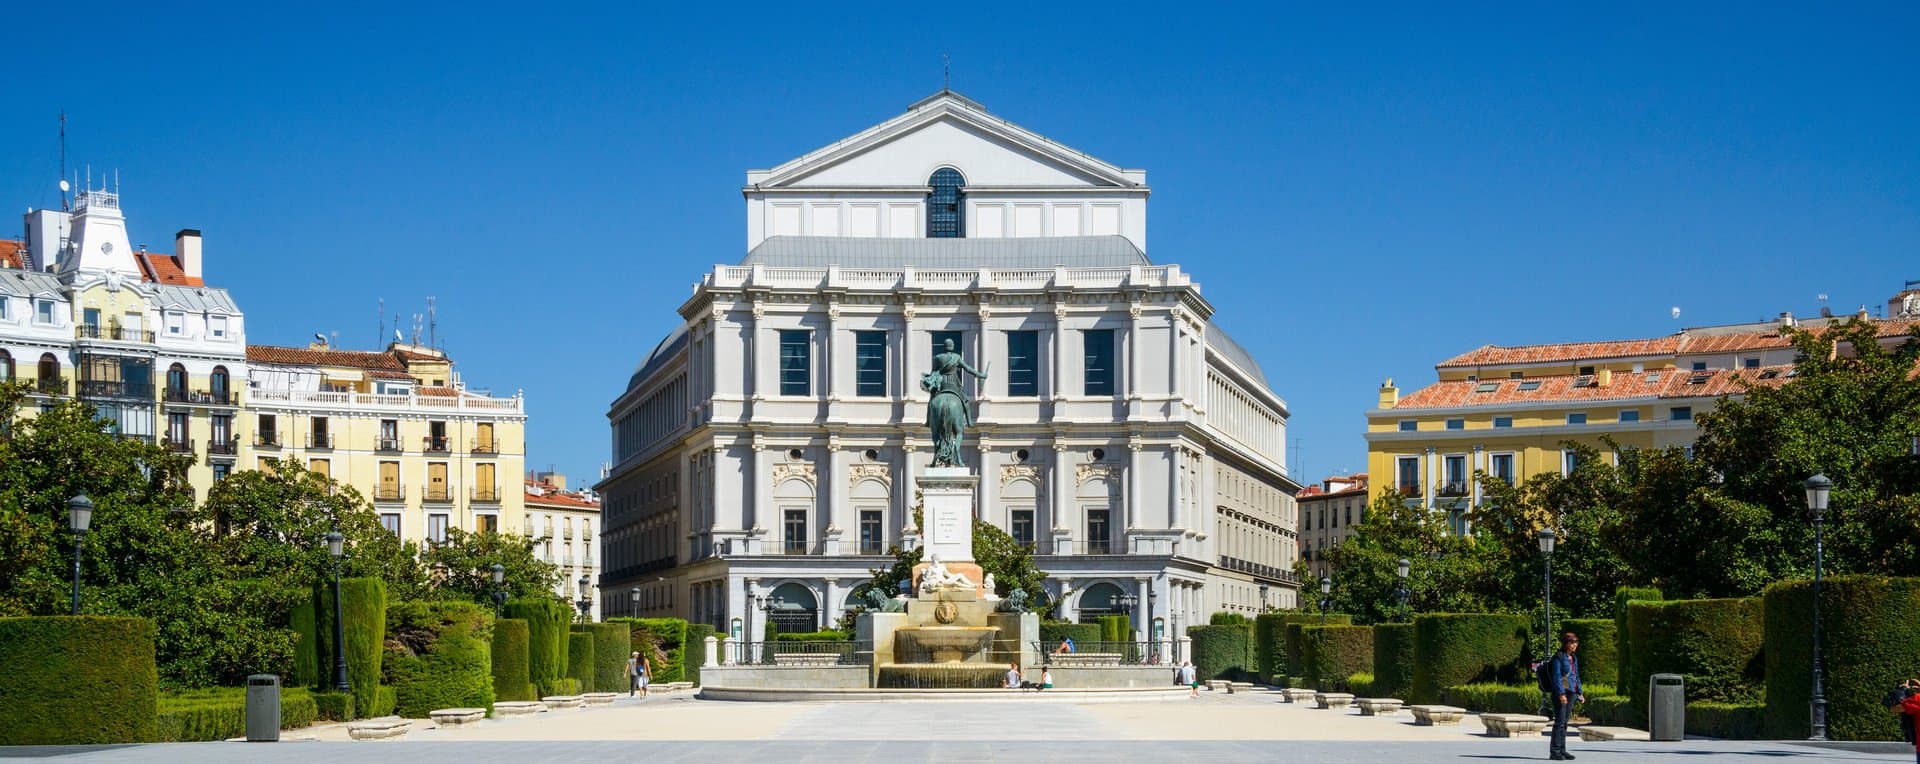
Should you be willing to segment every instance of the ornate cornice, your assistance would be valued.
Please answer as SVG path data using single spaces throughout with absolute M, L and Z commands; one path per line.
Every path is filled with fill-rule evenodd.
M 1003 488 L 1015 480 L 1021 478 L 1028 478 L 1038 484 L 1042 484 L 1043 471 L 1040 465 L 1034 464 L 1009 464 L 1001 466 L 1001 484 Z
M 775 464 L 772 471 L 773 482 L 775 486 L 788 479 L 793 478 L 802 480 L 810 486 L 817 486 L 817 474 L 814 464 L 801 462 L 803 463 L 785 463 Z
M 873 463 L 862 463 L 849 466 L 849 487 L 855 486 L 862 480 L 871 479 L 879 481 L 890 490 L 892 485 L 889 467 L 885 464 Z
M 1098 463 L 1083 463 L 1076 466 L 1076 485 L 1083 485 L 1091 479 L 1098 477 L 1110 480 L 1118 477 L 1120 470 L 1117 465 Z

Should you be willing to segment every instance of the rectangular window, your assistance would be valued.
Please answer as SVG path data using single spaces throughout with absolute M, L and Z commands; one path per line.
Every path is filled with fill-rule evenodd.
M 36 322 L 42 324 L 51 324 L 55 323 L 55 303 L 51 300 L 38 300 L 36 303 Z
M 1591 376 L 1595 374 L 1595 366 L 1579 366 L 1576 373 L 1580 376 Z
M 1640 418 L 1638 410 L 1622 410 L 1619 414 L 1619 422 L 1625 423 L 1638 422 Z
M 332 448 L 332 442 L 329 430 L 327 417 L 310 417 L 310 439 L 309 448 Z
M 1038 347 L 1036 331 L 1011 331 L 1006 333 L 1007 349 L 1007 375 L 1008 395 L 1018 397 L 1038 397 Z
M 383 513 L 379 516 L 382 527 L 396 536 L 399 536 L 401 532 L 401 515 L 397 513 Z
M 1675 421 L 1688 421 L 1692 419 L 1691 407 L 1673 407 L 1670 411 L 1670 420 Z
M 383 461 L 378 463 L 378 481 L 374 489 L 374 500 L 379 501 L 393 502 L 403 500 L 400 484 L 400 463 L 396 461 Z
M 227 318 L 223 316 L 210 316 L 208 320 L 209 333 L 209 337 L 215 339 L 225 339 L 227 336 Z
M 1492 454 L 1490 468 L 1490 474 L 1511 484 L 1514 480 L 1514 454 Z
M 189 414 L 185 413 L 175 412 L 168 414 L 166 438 L 169 443 L 175 446 L 177 451 L 187 443 L 189 424 Z
M 1517 388 L 1518 391 L 1528 392 L 1538 390 L 1541 385 L 1541 381 L 1537 380 L 1525 380 L 1520 383 Z
M 1015 509 L 1010 512 L 1010 523 L 1009 532 L 1017 544 L 1029 549 L 1033 548 L 1035 539 L 1034 528 L 1034 509 Z
M 1497 416 L 1493 418 L 1493 427 L 1498 428 L 1511 428 L 1513 425 L 1513 418 L 1510 416 Z
M 1398 472 L 1397 477 L 1398 481 L 1397 486 L 1403 496 L 1417 496 L 1419 492 L 1419 462 L 1418 457 L 1402 457 L 1397 461 Z
M 444 514 L 429 514 L 427 518 L 427 541 L 437 544 L 446 542 L 448 524 L 448 516 Z
M 1570 449 L 1563 451 L 1563 475 L 1570 475 L 1579 466 L 1579 455 L 1577 451 Z
M 225 480 L 230 476 L 232 469 L 232 464 L 225 462 L 215 462 L 211 464 L 213 480 L 217 483 Z
M 1404 432 L 1410 432 L 1417 431 L 1418 427 L 1416 420 L 1400 420 L 1398 423 L 1398 430 Z
M 382 419 L 380 423 L 378 449 L 385 451 L 396 451 L 401 449 L 398 433 L 398 420 L 390 419 Z
M 887 396 L 886 383 L 886 348 L 887 336 L 885 331 L 857 331 L 855 335 L 855 361 L 856 395 L 862 397 L 883 397 Z
M 1743 360 L 1743 367 L 1747 369 L 1759 369 L 1761 359 L 1758 357 L 1750 357 Z
M 1444 458 L 1443 467 L 1445 484 L 1441 493 L 1447 496 L 1461 496 L 1467 493 L 1466 459 L 1464 455 L 1449 455 Z
M 1313 526 L 1313 514 L 1311 509 L 1307 509 L 1302 511 L 1302 530 L 1311 530 Z
M 783 512 L 784 542 L 784 553 L 791 555 L 802 555 L 807 554 L 808 541 L 807 530 L 807 511 L 802 509 L 788 509 Z
M 257 431 L 257 438 L 260 445 L 277 445 L 279 441 L 277 433 L 277 416 L 268 414 L 262 414 L 258 416 Z
M 1464 430 L 1464 419 L 1456 418 L 1446 420 L 1445 425 L 1445 429 L 1450 430 Z
M 1584 412 L 1567 413 L 1566 422 L 1569 425 L 1582 425 L 1587 423 L 1587 414 Z
M 430 462 L 427 466 L 428 483 L 424 490 L 424 497 L 425 501 L 442 502 L 452 501 L 447 480 L 448 466 L 446 462 Z
M 1490 383 L 1480 383 L 1475 386 L 1475 393 L 1490 393 L 1498 391 L 1500 384 L 1495 381 Z
M 1092 554 L 1107 554 L 1112 553 L 1112 549 L 1109 518 L 1109 510 L 1105 508 L 1087 510 L 1087 553 Z
M 884 554 L 883 512 L 879 510 L 861 510 L 859 518 L 860 526 L 860 553 L 864 555 L 877 555 Z
M 9 310 L 10 300 L 0 295 L 0 320 L 4 320 L 9 318 Z
M 1114 342 L 1114 331 L 1109 329 L 1082 331 L 1085 349 L 1084 395 L 1115 395 Z
M 1696 361 L 1691 363 L 1691 371 L 1703 371 L 1707 370 L 1707 362 Z
M 481 534 L 493 534 L 498 532 L 498 517 L 495 515 L 475 515 L 475 532 Z
M 326 459 L 310 459 L 309 470 L 322 478 L 330 478 L 330 460 Z
M 95 329 L 100 328 L 102 315 L 100 310 L 96 308 L 85 308 L 83 311 L 83 324 L 88 327 Z
M 164 318 L 167 334 L 174 336 L 180 335 L 184 333 L 184 316 L 181 312 L 169 312 L 165 313 Z
M 806 330 L 783 330 L 779 333 L 779 381 L 781 394 L 791 396 L 810 396 L 810 332 Z
M 430 421 L 429 426 L 429 431 L 426 441 L 426 451 L 445 452 L 450 450 L 447 432 L 447 421 Z

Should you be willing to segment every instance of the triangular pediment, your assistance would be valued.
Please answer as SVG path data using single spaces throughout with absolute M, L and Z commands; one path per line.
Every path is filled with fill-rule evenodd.
M 1052 141 L 988 113 L 979 104 L 948 90 L 918 102 L 902 115 L 769 170 L 751 185 L 757 188 L 899 188 L 924 186 L 933 171 L 946 166 L 961 171 L 970 187 L 1017 188 L 1096 188 L 1145 190 L 1142 174 L 1125 170 Z

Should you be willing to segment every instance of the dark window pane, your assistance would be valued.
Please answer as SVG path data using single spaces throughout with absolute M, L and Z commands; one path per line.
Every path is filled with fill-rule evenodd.
M 932 189 L 927 199 L 927 238 L 958 238 L 963 236 L 964 180 L 958 171 L 951 168 L 943 168 L 934 172 L 928 182 Z
M 781 330 L 779 334 L 780 359 L 779 363 L 780 391 L 782 395 L 803 396 L 810 395 L 810 332 L 803 330 Z
M 1030 397 L 1038 395 L 1037 374 L 1037 331 L 1013 331 L 1007 333 L 1008 358 L 1007 363 L 1008 395 L 1013 396 Z
M 1115 395 L 1114 350 L 1114 330 L 1085 330 L 1083 334 L 1085 348 L 1084 395 Z
M 856 331 L 855 363 L 856 369 L 856 395 L 863 397 L 883 397 L 887 394 L 885 361 L 886 333 L 882 331 Z
M 883 540 L 882 512 L 877 510 L 865 510 L 860 513 L 860 553 L 867 555 L 876 555 L 884 553 Z
M 1011 512 L 1010 534 L 1018 544 L 1031 548 L 1034 542 L 1034 511 L 1029 509 L 1015 510 Z

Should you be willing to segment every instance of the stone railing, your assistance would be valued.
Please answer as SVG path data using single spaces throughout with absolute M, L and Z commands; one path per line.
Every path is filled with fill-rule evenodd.
M 703 280 L 707 287 L 758 287 L 808 289 L 835 288 L 889 291 L 908 289 L 939 291 L 960 291 L 972 289 L 1010 289 L 1168 287 L 1190 286 L 1194 284 L 1178 265 L 1095 268 L 947 269 L 899 269 L 757 266 L 718 265 Z
M 492 413 L 525 414 L 524 398 L 518 395 L 511 398 L 500 398 L 461 394 L 440 396 L 404 395 L 388 395 L 314 391 L 252 390 L 247 394 L 252 403 L 278 403 L 327 407 L 389 409 L 411 411 L 482 411 Z

